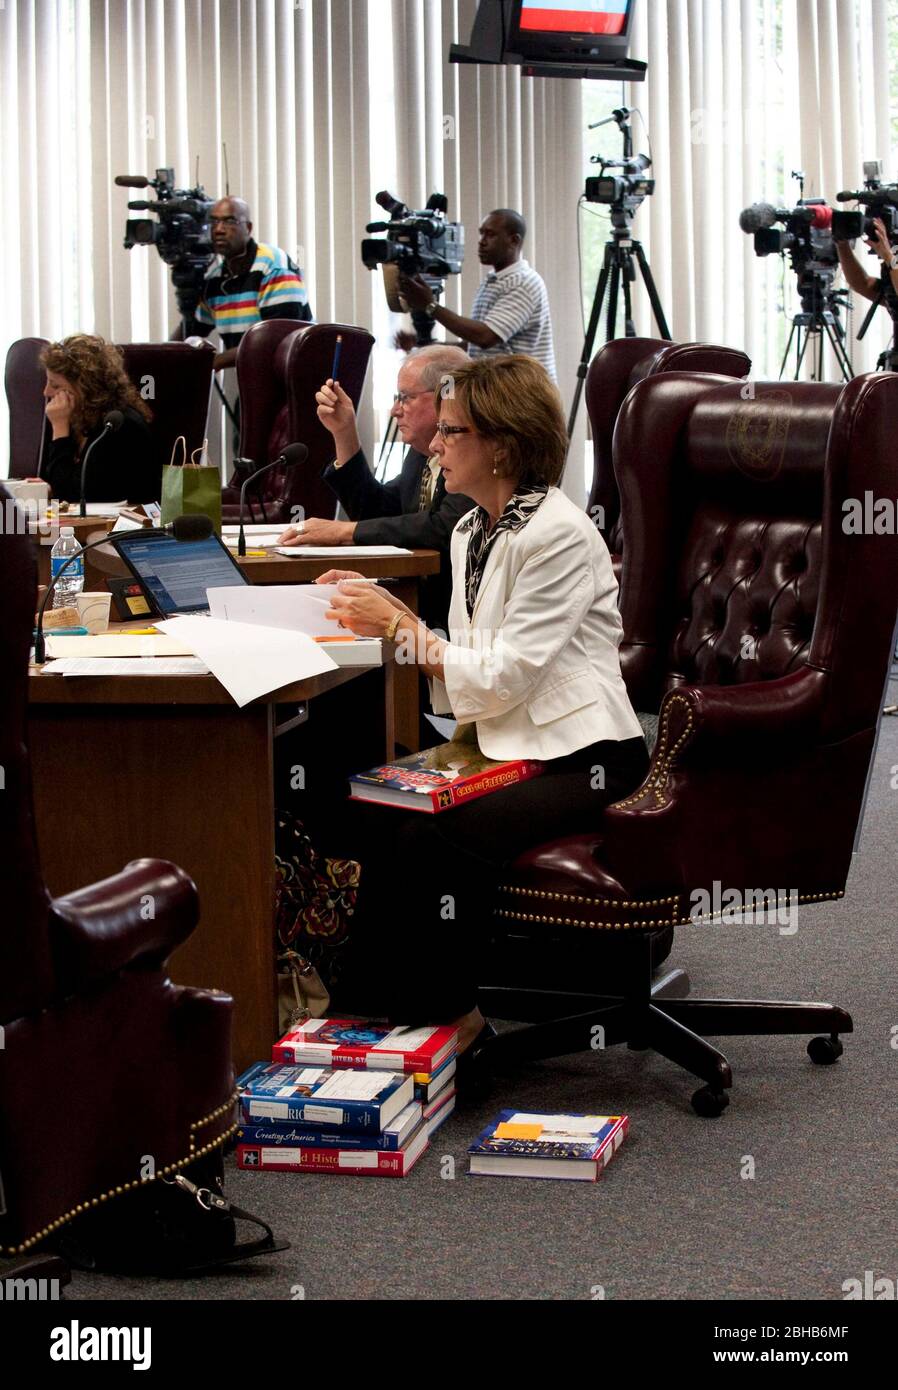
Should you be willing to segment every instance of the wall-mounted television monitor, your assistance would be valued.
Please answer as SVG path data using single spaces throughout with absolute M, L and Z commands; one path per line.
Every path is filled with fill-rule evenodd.
M 451 45 L 449 56 L 451 62 L 521 65 L 524 75 L 641 81 L 645 79 L 646 64 L 628 57 L 637 0 L 480 0 L 468 46 Z
M 604 61 L 627 56 L 634 8 L 633 0 L 515 0 L 507 40 L 507 48 L 527 56 L 551 59 L 568 57 L 577 60 L 594 57 Z

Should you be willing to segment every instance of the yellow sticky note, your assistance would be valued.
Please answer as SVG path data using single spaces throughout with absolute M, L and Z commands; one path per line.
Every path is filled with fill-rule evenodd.
M 544 1127 L 540 1124 L 515 1123 L 511 1122 L 501 1122 L 495 1130 L 495 1137 L 501 1139 L 512 1139 L 530 1141 L 535 1141 L 540 1137 Z

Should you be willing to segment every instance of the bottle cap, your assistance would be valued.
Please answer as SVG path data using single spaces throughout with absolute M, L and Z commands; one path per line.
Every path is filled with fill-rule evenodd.
M 60 536 L 74 536 L 74 527 L 70 526 L 64 526 L 60 528 Z

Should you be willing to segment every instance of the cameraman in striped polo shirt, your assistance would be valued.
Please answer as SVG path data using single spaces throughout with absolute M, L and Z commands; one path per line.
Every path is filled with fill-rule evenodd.
M 534 357 L 545 369 L 551 379 L 556 380 L 554 349 L 547 293 L 543 280 L 521 255 L 527 227 L 522 216 L 511 209 L 497 209 L 488 215 L 479 227 L 478 255 L 482 265 L 492 268 L 475 296 L 471 318 L 464 318 L 438 303 L 432 291 L 420 277 L 400 277 L 400 290 L 411 309 L 422 310 L 467 344 L 469 356 L 524 354 Z

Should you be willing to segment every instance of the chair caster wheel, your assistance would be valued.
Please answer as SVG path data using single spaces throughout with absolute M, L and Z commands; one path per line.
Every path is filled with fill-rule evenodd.
M 826 1037 L 821 1036 L 811 1039 L 807 1046 L 807 1054 L 814 1063 L 820 1065 L 830 1065 L 836 1062 L 844 1051 L 843 1045 L 837 1034 Z
M 718 1118 L 730 1103 L 730 1099 L 727 1093 L 721 1090 L 715 1090 L 710 1086 L 704 1086 L 696 1091 L 691 1098 L 692 1107 L 698 1115 L 705 1118 Z

